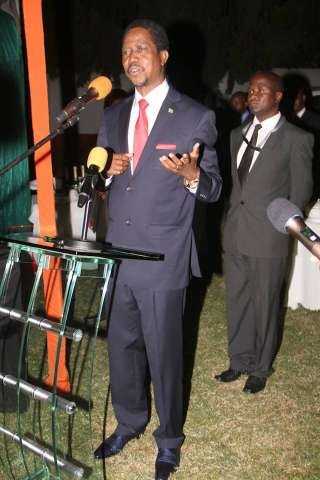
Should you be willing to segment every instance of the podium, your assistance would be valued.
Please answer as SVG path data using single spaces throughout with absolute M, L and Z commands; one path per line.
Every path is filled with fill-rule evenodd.
M 134 250 L 115 246 L 105 243 L 66 240 L 46 237 L 42 238 L 20 234 L 0 235 L 0 243 L 8 245 L 9 251 L 0 285 L 0 324 L 5 321 L 11 326 L 20 325 L 19 343 L 15 348 L 17 362 L 13 374 L 4 367 L 5 363 L 0 361 L 0 385 L 4 399 L 10 394 L 13 399 L 12 408 L 3 408 L 0 423 L 0 431 L 2 438 L 0 446 L 0 468 L 8 479 L 28 480 L 45 479 L 84 478 L 86 465 L 81 463 L 82 459 L 73 459 L 71 449 L 66 448 L 69 428 L 78 407 L 77 400 L 65 397 L 57 387 L 57 379 L 62 341 L 68 340 L 73 345 L 82 341 L 84 330 L 71 325 L 76 289 L 80 280 L 84 278 L 91 286 L 96 283 L 95 293 L 97 293 L 96 310 L 93 320 L 91 341 L 86 352 L 86 372 L 88 387 L 88 395 L 89 429 L 92 434 L 91 401 L 95 359 L 95 347 L 100 323 L 103 312 L 109 310 L 117 268 L 122 259 L 131 259 L 145 261 L 161 261 L 165 257 L 159 253 Z M 60 319 L 52 320 L 37 312 L 43 301 L 41 294 L 42 276 L 45 271 L 50 271 L 54 276 L 58 271 L 62 275 L 63 291 L 63 310 Z M 25 311 L 9 303 L 8 299 L 12 290 L 12 278 L 17 266 L 24 261 L 30 262 L 31 255 L 34 267 L 34 278 L 30 285 L 30 293 Z M 37 360 L 31 354 L 33 346 L 43 342 L 43 333 L 52 332 L 58 337 L 53 376 L 54 381 L 50 389 L 41 383 L 45 353 Z

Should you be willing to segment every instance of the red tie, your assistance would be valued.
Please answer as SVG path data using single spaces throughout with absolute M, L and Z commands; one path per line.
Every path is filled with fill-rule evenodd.
M 148 136 L 148 121 L 146 113 L 146 109 L 149 103 L 144 99 L 140 99 L 138 103 L 139 103 L 139 115 L 135 126 L 134 139 L 134 148 L 133 167 L 133 171 L 134 171 L 139 161 L 142 152 L 146 143 Z

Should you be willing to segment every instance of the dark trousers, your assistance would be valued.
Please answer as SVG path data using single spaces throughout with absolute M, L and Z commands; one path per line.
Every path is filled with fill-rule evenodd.
M 228 334 L 228 341 L 230 365 L 233 369 L 260 377 L 266 377 L 272 373 L 272 364 L 277 351 L 280 320 L 280 304 L 281 292 L 287 268 L 287 257 L 273 258 L 257 258 L 240 255 L 225 254 L 225 267 L 227 302 Z
M 159 419 L 159 426 L 154 433 L 158 448 L 175 448 L 181 445 L 184 438 L 183 431 L 183 354 L 182 319 L 185 300 L 185 289 L 179 290 L 157 291 L 132 288 L 119 283 L 115 288 L 108 331 L 108 343 L 112 402 L 118 423 L 117 434 L 123 434 L 144 430 L 149 418 L 148 371 L 150 371 L 156 409 Z

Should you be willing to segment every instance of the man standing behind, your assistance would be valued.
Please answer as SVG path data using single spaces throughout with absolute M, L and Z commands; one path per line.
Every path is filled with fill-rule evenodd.
M 230 101 L 230 105 L 231 107 L 239 116 L 240 123 L 243 124 L 249 122 L 253 117 L 248 107 L 247 93 L 241 91 L 237 91 L 231 96 Z
M 222 382 L 231 382 L 236 380 L 243 374 L 249 374 L 243 392 L 256 393 L 264 389 L 267 378 L 272 372 L 272 366 L 278 346 L 280 295 L 286 271 L 289 245 L 288 237 L 276 231 L 267 218 L 267 207 L 273 199 L 284 196 L 302 209 L 312 193 L 312 182 L 311 165 L 313 140 L 310 134 L 287 122 L 279 112 L 279 103 L 283 94 L 282 80 L 279 76 L 271 72 L 258 72 L 250 80 L 248 95 L 249 106 L 255 117 L 250 125 L 233 130 L 231 134 L 231 147 L 233 187 L 224 232 L 225 266 L 227 300 L 228 338 L 230 368 L 214 378 Z
M 137 20 L 129 25 L 124 34 L 122 48 L 122 60 L 124 71 L 135 87 L 135 95 L 106 110 L 98 139 L 99 146 L 109 147 L 115 152 L 107 174 L 112 176 L 109 197 L 109 215 L 107 241 L 131 248 L 164 252 L 164 262 L 149 262 L 125 260 L 120 264 L 113 300 L 108 332 L 108 344 L 112 401 L 118 425 L 114 433 L 95 450 L 95 458 L 105 458 L 120 452 L 126 444 L 144 431 L 148 420 L 148 397 L 147 370 L 150 370 L 156 409 L 160 423 L 154 434 L 158 448 L 155 470 L 155 479 L 167 479 L 179 464 L 180 448 L 183 441 L 183 381 L 182 322 L 186 290 L 191 272 L 198 277 L 200 273 L 192 226 L 195 200 L 214 201 L 220 196 L 221 184 L 214 144 L 216 137 L 214 113 L 170 87 L 165 79 L 165 67 L 169 54 L 168 38 L 163 28 L 151 20 Z
M 292 122 L 304 130 L 308 131 L 314 135 L 313 162 L 313 199 L 316 200 L 320 197 L 320 115 L 309 108 L 312 102 L 311 88 L 306 79 L 301 77 L 301 83 L 293 103 L 293 107 L 295 116 L 292 120 Z

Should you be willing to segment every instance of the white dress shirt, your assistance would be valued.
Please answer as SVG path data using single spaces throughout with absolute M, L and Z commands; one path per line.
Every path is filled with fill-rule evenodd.
M 246 138 L 249 142 L 251 139 L 254 131 L 255 125 L 260 124 L 262 128 L 258 131 L 258 135 L 256 147 L 262 148 L 266 142 L 279 121 L 281 117 L 281 113 L 279 111 L 276 115 L 272 116 L 261 122 L 255 116 L 252 123 L 246 133 Z M 239 167 L 242 158 L 247 146 L 247 142 L 243 141 L 238 152 L 237 159 L 237 167 Z M 251 165 L 249 171 L 251 170 L 260 152 L 256 150 L 254 153 Z
M 241 115 L 241 123 L 244 123 L 250 114 L 250 112 L 247 108 Z
M 303 108 L 298 112 L 296 114 L 297 117 L 302 118 L 302 117 L 304 114 L 306 110 L 305 106 L 304 108 Z
M 148 134 L 150 134 L 159 112 L 163 102 L 168 93 L 169 89 L 169 86 L 166 79 L 160 84 L 151 91 L 144 97 L 136 90 L 130 114 L 129 124 L 128 131 L 128 141 L 129 153 L 133 153 L 135 127 L 139 114 L 139 105 L 138 103 L 143 97 L 148 103 L 146 110 L 145 110 L 148 122 Z
M 143 98 L 148 102 L 148 106 L 146 109 L 146 113 L 148 121 L 148 135 L 149 135 L 158 115 L 163 102 L 169 90 L 169 86 L 167 81 L 165 78 L 164 81 L 150 92 L 144 98 L 136 89 L 129 119 L 128 134 L 128 152 L 120 152 L 123 153 L 128 153 L 133 154 L 133 151 L 135 127 L 139 114 L 139 100 Z M 105 184 L 107 186 L 109 186 L 114 176 L 111 176 L 106 179 Z M 131 173 L 133 173 L 133 163 L 131 159 L 130 162 Z

